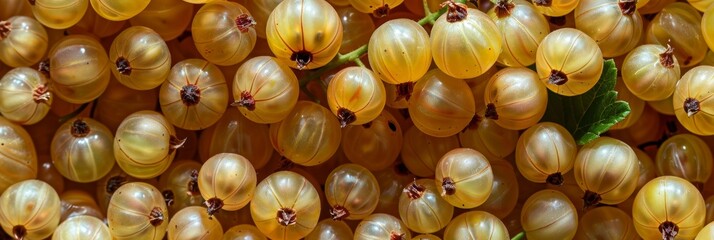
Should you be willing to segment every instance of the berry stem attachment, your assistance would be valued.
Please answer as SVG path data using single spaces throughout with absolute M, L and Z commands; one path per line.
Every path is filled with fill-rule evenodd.
M 200 190 L 198 186 L 198 170 L 194 169 L 190 171 L 190 179 L 188 183 L 187 190 L 188 192 L 186 193 L 193 196 L 197 196 L 200 195 Z
M 158 226 L 162 224 L 164 220 L 164 214 L 161 208 L 157 207 L 154 207 L 151 212 L 149 216 L 149 222 L 154 226 Z
M 455 194 L 456 189 L 455 184 L 456 184 L 453 180 L 453 179 L 449 177 L 445 177 L 442 181 L 442 186 L 443 190 L 441 194 L 442 196 L 451 195 Z
M 592 192 L 588 190 L 586 190 L 582 199 L 584 200 L 584 209 L 587 209 L 598 204 L 601 200 L 602 199 L 600 195 L 594 192 Z
M 24 240 L 26 235 L 27 235 L 27 230 L 24 226 L 20 225 L 18 225 L 13 227 L 12 231 L 15 239 L 20 240 Z
M 170 150 L 173 151 L 177 150 L 179 148 L 183 147 L 187 140 L 187 138 L 180 139 L 176 136 L 172 135 L 170 138 L 169 142 L 170 144 Z
M 38 71 L 42 73 L 48 78 L 50 78 L 50 60 L 48 59 L 41 61 L 38 64 Z
M 363 68 L 367 68 L 366 67 L 362 61 L 358 58 L 357 58 L 352 61 L 358 66 Z
M 552 0 L 534 0 L 533 3 L 537 6 L 539 6 L 550 7 L 552 3 Z
M 349 211 L 344 207 L 339 205 L 336 205 L 328 210 L 333 220 L 342 220 L 346 218 L 350 215 Z
M 128 180 L 125 176 L 118 175 L 120 176 L 117 176 L 111 177 L 108 181 L 105 189 L 107 193 L 112 194 L 120 187 L 129 181 Z
M 184 86 L 183 86 L 180 91 L 180 96 L 183 103 L 187 106 L 193 106 L 199 103 L 201 98 L 201 89 L 196 85 L 192 84 L 188 84 Z
M 516 6 L 509 0 L 499 0 L 496 4 L 494 10 L 498 18 L 502 18 L 510 16 L 512 9 Z
M 9 36 L 12 27 L 11 22 L 7 21 L 0 21 L 0 40 L 3 40 Z
M 674 59 L 673 52 L 674 50 L 672 46 L 668 43 L 667 45 L 667 49 L 662 53 L 658 56 L 660 56 L 660 64 L 667 68 L 673 68 L 674 66 Z
M 129 61 L 125 58 L 123 57 L 119 57 L 116 61 L 115 63 L 117 70 L 120 74 L 128 76 L 131 75 L 132 69 L 132 68 Z
M 567 22 L 567 20 L 564 16 L 561 16 L 557 17 L 551 17 L 548 19 L 549 23 L 553 24 L 554 25 L 562 27 L 563 25 L 564 27 Z
M 495 120 L 498 120 L 499 117 L 494 103 L 490 103 L 488 104 L 487 105 L 487 109 L 486 109 L 484 117 Z
M 560 172 L 557 172 L 552 174 L 547 177 L 546 182 L 552 185 L 558 186 L 562 186 L 564 181 L 564 178 Z
M 669 221 L 664 221 L 658 228 L 659 230 L 662 234 L 662 239 L 665 240 L 674 240 L 677 235 L 679 231 L 679 227 L 674 223 Z
M 386 4 L 382 6 L 373 11 L 373 15 L 378 18 L 386 17 L 388 14 L 390 10 L 390 8 L 388 4 Z
M 446 14 L 446 20 L 451 23 L 458 22 L 464 20 L 467 16 L 468 14 L 466 5 L 462 3 L 457 3 L 452 0 L 448 0 L 450 1 L 443 2 L 440 6 L 441 7 L 447 7 L 448 10 Z
M 700 111 L 700 102 L 697 100 L 693 98 L 686 98 L 683 105 L 685 112 L 686 112 L 688 117 L 691 117 Z
M 304 51 L 295 52 L 292 54 L 290 60 L 296 62 L 298 70 L 302 70 L 307 67 L 308 64 L 312 62 L 313 58 L 313 57 L 312 53 L 302 50 Z
M 552 70 L 551 69 L 551 74 L 549 75 L 548 84 L 554 84 L 559 86 L 564 84 L 568 82 L 568 78 L 566 74 L 558 70 L 554 70 L 556 69 Z
M 91 131 L 91 129 L 88 124 L 84 121 L 80 119 L 78 119 L 74 121 L 70 127 L 70 131 L 73 136 L 77 138 L 79 138 L 86 137 Z
M 164 190 L 166 191 L 162 191 L 162 195 L 167 206 L 172 206 L 174 202 L 174 195 L 172 190 Z
M 295 163 L 288 159 L 283 156 L 282 155 L 279 161 L 280 165 L 279 163 L 278 171 L 287 170 L 289 170 L 295 167 Z
M 244 107 L 248 110 L 251 111 L 255 110 L 255 100 L 253 96 L 247 91 L 243 91 L 241 94 L 241 99 L 236 101 L 231 104 L 231 106 Z
M 249 31 L 252 26 L 253 28 L 257 24 L 255 20 L 250 15 L 246 14 L 242 14 L 237 17 L 235 21 L 236 25 L 240 32 L 244 33 Z
M 626 15 L 630 16 L 635 13 L 636 9 L 637 0 L 620 0 L 618 3 L 619 6 L 623 15 Z
M 292 225 L 296 224 L 297 216 L 296 212 L 293 209 L 289 208 L 282 208 L 277 211 L 277 220 L 281 225 L 286 226 Z
M 33 91 L 33 100 L 37 103 L 47 102 L 49 101 L 51 97 L 51 93 L 49 91 L 49 87 L 45 84 L 39 84 Z
M 205 201 L 204 204 L 207 208 L 207 212 L 209 216 L 213 216 L 216 213 L 222 208 L 224 204 L 222 200 L 219 199 L 214 197 Z
M 396 85 L 397 95 L 396 100 L 400 100 L 403 98 L 407 100 L 408 101 L 411 97 L 414 87 L 415 83 L 413 82 L 405 82 L 407 83 L 403 83 Z
M 407 193 L 408 197 L 413 200 L 418 199 L 422 196 L 426 190 L 424 186 L 417 184 L 415 179 L 411 184 L 404 188 L 403 192 Z
M 347 125 L 352 123 L 356 120 L 356 116 L 355 113 L 345 108 L 339 108 L 337 111 L 337 117 L 341 128 L 345 128 Z
M 404 233 L 400 233 L 392 232 L 390 234 L 390 240 L 407 240 Z
M 476 113 L 469 123 L 461 132 L 462 133 L 463 133 L 469 130 L 477 130 L 481 121 L 483 120 L 482 117 L 477 114 Z

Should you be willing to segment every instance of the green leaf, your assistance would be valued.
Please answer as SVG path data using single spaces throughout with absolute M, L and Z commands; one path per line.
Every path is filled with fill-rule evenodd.
M 617 70 L 614 61 L 611 59 L 604 62 L 603 72 L 598 82 L 592 89 L 581 95 L 570 97 L 560 95 L 548 90 L 548 104 L 547 109 L 542 121 L 556 122 L 568 129 L 579 145 L 585 144 L 597 138 L 618 122 L 623 120 L 630 112 L 630 108 L 628 103 L 617 99 L 617 93 L 614 89 L 617 79 Z

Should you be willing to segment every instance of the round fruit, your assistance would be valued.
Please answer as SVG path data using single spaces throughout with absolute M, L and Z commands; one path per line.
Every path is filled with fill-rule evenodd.
M 554 31 L 548 34 L 538 47 L 536 58 L 536 67 L 540 80 L 552 91 L 564 96 L 573 96 L 583 94 L 592 88 L 599 80 L 602 73 L 603 65 L 603 56 L 599 47 L 595 41 L 587 35 L 579 30 L 570 28 L 562 28 Z
M 317 68 L 325 65 L 337 55 L 343 36 L 343 30 L 339 15 L 330 4 L 323 0 L 284 0 L 274 8 L 268 19 L 266 33 L 269 46 L 277 58 L 290 63 L 289 66 L 300 70 Z

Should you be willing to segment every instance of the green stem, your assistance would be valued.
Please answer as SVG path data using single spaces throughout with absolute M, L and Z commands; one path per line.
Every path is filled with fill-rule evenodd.
M 446 6 L 442 8 L 439 11 L 431 13 L 427 15 L 423 18 L 418 21 L 419 24 L 423 26 L 427 24 L 433 25 L 437 19 L 447 11 L 448 7 Z M 465 4 L 467 0 L 455 0 L 455 2 L 461 3 Z M 424 6 L 427 7 L 429 6 Z
M 367 53 L 368 48 L 366 44 L 359 48 L 352 51 L 346 54 L 339 54 L 332 60 L 328 64 L 309 73 L 307 76 L 300 80 L 300 86 L 303 87 L 307 85 L 311 81 L 317 79 L 321 76 L 326 72 L 330 70 L 334 69 L 348 62 L 353 61 L 358 58 Z
M 425 16 L 428 16 L 432 14 L 428 5 L 428 0 L 424 0 L 422 1 L 424 10 Z
M 354 63 L 359 66 L 359 67 L 366 68 L 363 62 L 358 58 L 357 58 L 353 60 Z
M 525 239 L 525 232 L 521 232 L 519 233 L 515 236 L 512 238 L 510 239 L 513 240 L 520 240 Z
M 67 121 L 76 117 L 84 111 L 91 102 L 89 102 L 81 105 L 79 108 L 72 112 L 64 116 L 60 117 L 59 122 L 62 123 L 66 122 Z

